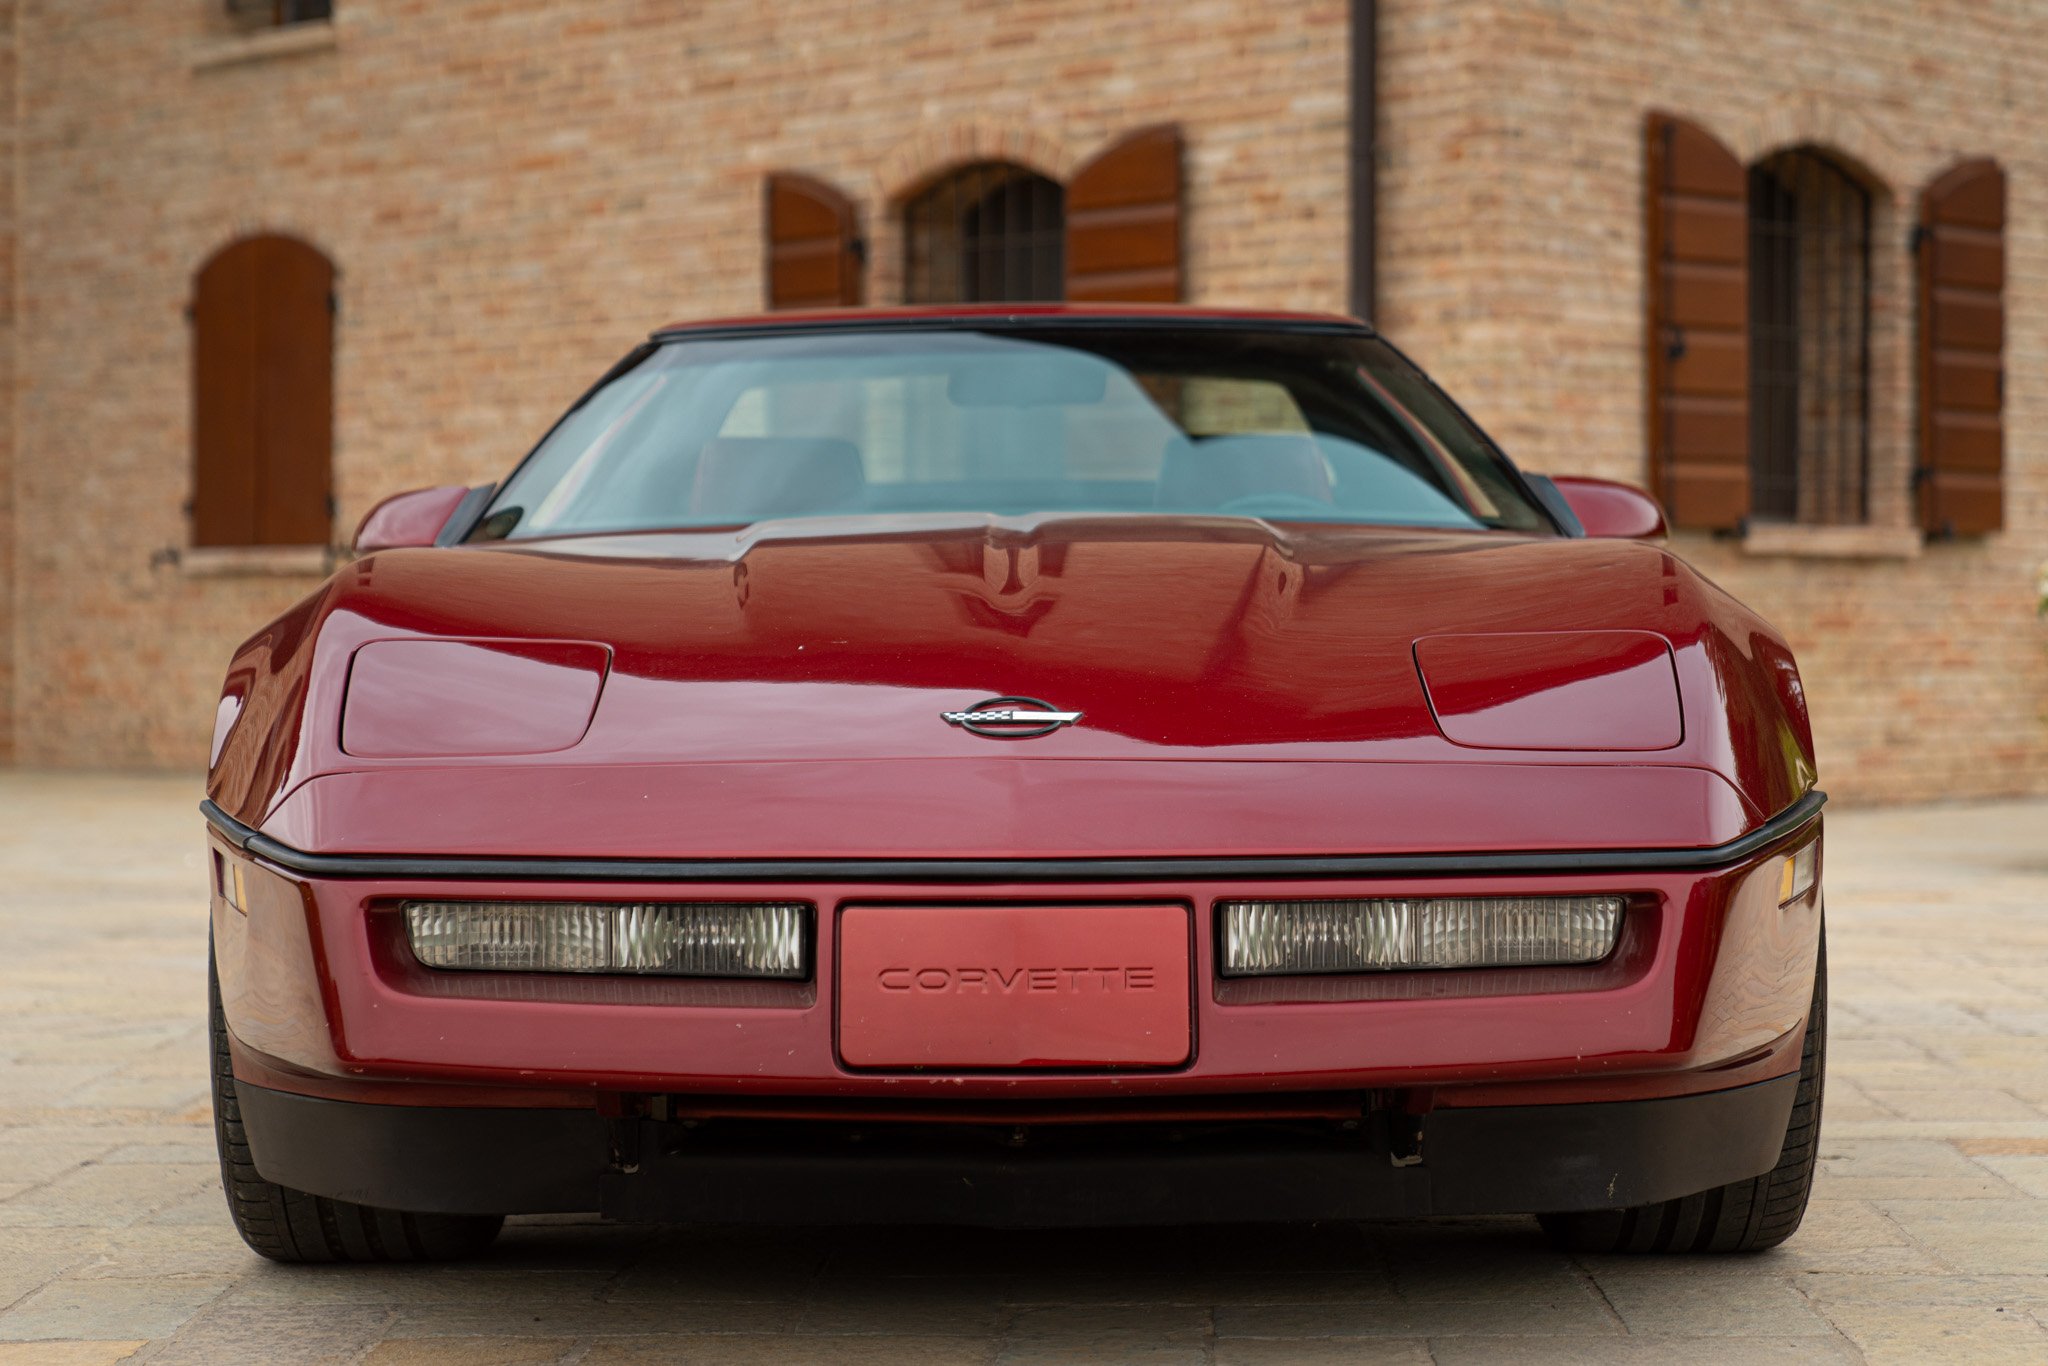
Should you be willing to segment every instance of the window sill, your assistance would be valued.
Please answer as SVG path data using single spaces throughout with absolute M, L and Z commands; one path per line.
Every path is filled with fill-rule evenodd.
M 184 549 L 178 556 L 178 568 L 184 576 L 192 578 L 299 577 L 325 578 L 339 562 L 330 547 L 324 546 L 277 546 L 273 547 L 194 547 Z
M 1906 560 L 1920 557 L 1925 541 L 1918 529 L 1870 526 L 1766 523 L 1749 525 L 1740 543 L 1745 555 L 1848 560 L 1861 559 Z
M 251 62 L 305 55 L 334 50 L 339 44 L 333 21 L 307 21 L 278 28 L 258 30 L 248 34 L 208 39 L 193 56 L 192 66 L 195 73 Z

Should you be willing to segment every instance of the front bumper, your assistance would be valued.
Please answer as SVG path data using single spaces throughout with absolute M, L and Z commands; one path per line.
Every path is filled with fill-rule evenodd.
M 1811 986 L 1820 915 L 1818 893 L 1781 909 L 1773 850 L 1716 870 L 1409 878 L 975 884 L 867 883 L 715 884 L 463 881 L 455 895 L 480 898 L 807 899 L 819 908 L 815 974 L 803 983 L 553 977 L 428 971 L 409 954 L 398 908 L 404 897 L 450 893 L 448 884 L 368 878 L 297 879 L 251 864 L 242 910 L 214 898 L 216 951 L 239 1076 L 281 1090 L 386 1103 L 592 1106 L 622 1095 L 1034 1101 L 1395 1089 L 1429 1093 L 1422 1107 L 1631 1099 L 1720 1089 L 1792 1071 Z M 976 902 L 1181 905 L 1188 914 L 1192 1053 L 1183 1064 L 1142 1069 L 890 1070 L 850 1066 L 837 1040 L 837 916 L 849 904 L 962 905 Z M 1216 971 L 1215 902 L 1228 898 L 1529 894 L 1619 893 L 1629 898 L 1621 942 L 1608 960 L 1586 967 L 1223 980 Z
M 1271 1122 L 1054 1126 L 1026 1130 L 990 1125 L 657 1120 L 643 1115 L 607 1119 L 590 1110 L 408 1106 L 323 1100 L 237 1082 L 241 1115 L 259 1173 L 298 1190 L 385 1208 L 454 1213 L 598 1212 L 616 1220 L 715 1223 L 904 1223 L 1028 1227 L 1250 1222 L 1605 1209 L 1678 1197 L 1767 1171 L 1778 1158 L 1798 1080 L 1788 1076 L 1731 1089 L 1655 1100 L 1449 1109 L 1406 1121 L 1380 1112 L 1353 1123 Z
M 295 1189 L 393 1209 L 499 1213 L 595 1211 L 620 1219 L 967 1223 L 1002 1226 L 1256 1220 L 1612 1208 L 1688 1194 L 1767 1171 L 1777 1158 L 1793 1096 L 1821 920 L 1820 891 L 1780 906 L 1781 855 L 1817 832 L 1811 809 L 1717 863 L 1441 867 L 1275 870 L 1238 863 L 1100 878 L 850 879 L 842 869 L 738 878 L 520 877 L 517 869 L 294 868 L 216 822 L 213 855 L 244 870 L 236 903 L 213 897 L 216 952 L 244 1122 L 260 1173 Z M 1181 906 L 1188 920 L 1190 1054 L 1171 1066 L 1010 1070 L 859 1067 L 846 1061 L 837 1032 L 840 916 L 858 905 L 971 907 L 975 904 Z M 481 899 L 806 900 L 817 908 L 814 974 L 800 983 L 431 972 L 408 951 L 399 904 L 422 895 Z M 1604 962 L 1584 967 L 1225 980 L 1217 973 L 1217 902 L 1250 898 L 1621 894 L 1628 901 L 1620 944 Z

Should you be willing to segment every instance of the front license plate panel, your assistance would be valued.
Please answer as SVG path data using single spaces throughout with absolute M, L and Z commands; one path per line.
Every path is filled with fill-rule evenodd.
M 1173 1066 L 1190 1057 L 1190 913 L 1182 906 L 857 906 L 844 910 L 839 920 L 839 1037 L 841 1057 L 848 1066 L 940 1070 Z

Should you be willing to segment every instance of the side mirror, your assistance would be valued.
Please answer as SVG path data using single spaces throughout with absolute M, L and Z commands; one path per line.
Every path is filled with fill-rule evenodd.
M 458 509 L 478 491 L 462 486 L 442 486 L 397 494 L 380 502 L 364 517 L 355 534 L 353 548 L 359 554 L 396 548 L 433 546 Z
M 1627 484 L 1608 480 L 1564 475 L 1550 479 L 1534 478 L 1549 488 L 1577 524 L 1579 535 L 1595 538 L 1654 539 L 1666 535 L 1667 527 L 1660 505 L 1650 494 Z

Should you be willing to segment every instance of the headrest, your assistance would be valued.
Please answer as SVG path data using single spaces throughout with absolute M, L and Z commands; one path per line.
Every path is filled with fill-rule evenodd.
M 769 517 L 809 515 L 858 509 L 865 480 L 858 449 L 849 441 L 830 438 L 786 437 L 719 437 L 705 443 L 698 461 L 690 502 L 693 516 L 753 520 Z
M 1328 472 L 1321 451 L 1310 436 L 1290 434 L 1224 435 L 1169 443 L 1158 481 L 1156 506 L 1173 510 L 1214 510 L 1239 499 L 1264 494 L 1287 494 L 1324 502 L 1332 501 Z

